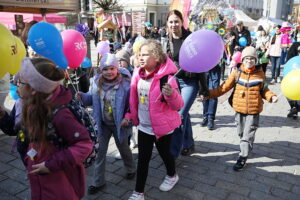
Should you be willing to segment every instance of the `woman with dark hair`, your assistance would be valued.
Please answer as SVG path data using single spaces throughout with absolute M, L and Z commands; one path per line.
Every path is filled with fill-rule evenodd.
M 167 26 L 169 30 L 168 33 L 167 38 L 163 44 L 163 49 L 173 61 L 177 67 L 180 71 L 177 75 L 179 82 L 181 90 L 181 94 L 184 101 L 184 105 L 179 112 L 181 116 L 182 120 L 181 126 L 174 130 L 174 134 L 172 136 L 172 140 L 170 150 L 172 154 L 175 158 L 179 156 L 180 152 L 183 155 L 189 155 L 194 149 L 194 142 L 192 128 L 189 113 L 189 111 L 200 89 L 201 89 L 200 94 L 207 96 L 207 89 L 206 78 L 204 73 L 193 73 L 182 70 L 179 64 L 179 53 L 181 46 L 186 38 L 192 33 L 186 30 L 183 26 L 183 17 L 181 13 L 177 10 L 173 10 L 168 13 L 167 19 Z

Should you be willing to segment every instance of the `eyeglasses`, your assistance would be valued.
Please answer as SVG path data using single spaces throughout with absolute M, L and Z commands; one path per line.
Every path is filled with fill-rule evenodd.
M 245 60 L 250 61 L 255 61 L 257 59 L 253 57 L 246 57 Z

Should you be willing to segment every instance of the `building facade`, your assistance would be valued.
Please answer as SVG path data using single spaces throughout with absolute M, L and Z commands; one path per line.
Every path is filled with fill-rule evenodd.
M 239 9 L 243 11 L 251 17 L 251 18 L 256 19 L 257 19 L 263 16 L 263 10 L 264 0 L 229 0 L 229 4 L 233 7 L 237 9 Z
M 159 27 L 165 25 L 166 21 L 166 16 L 169 11 L 172 0 L 120 0 L 120 5 L 122 5 L 123 6 L 125 11 L 128 12 L 134 12 L 136 11 L 145 13 L 146 21 L 151 23 L 153 26 L 157 26 Z
M 240 9 L 244 11 L 252 17 L 254 18 L 258 18 L 263 16 L 268 17 L 285 20 L 291 20 L 292 10 L 293 12 L 293 6 L 294 0 L 230 0 L 230 4 L 237 8 L 238 9 Z
M 300 0 L 294 0 L 293 10 L 292 13 L 292 17 L 291 21 L 294 23 L 300 23 Z

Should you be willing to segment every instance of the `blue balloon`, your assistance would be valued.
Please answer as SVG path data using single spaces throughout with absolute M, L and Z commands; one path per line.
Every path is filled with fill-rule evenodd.
M 83 68 L 88 68 L 92 66 L 92 62 L 91 61 L 87 56 L 82 63 L 81 66 Z
M 256 36 L 256 33 L 255 32 L 251 32 L 251 36 L 254 37 Z
M 18 100 L 19 98 L 18 93 L 17 95 L 17 91 L 18 87 L 13 84 L 10 84 L 9 95 L 10 93 L 10 95 L 14 100 Z
M 243 47 L 247 45 L 247 39 L 245 37 L 241 37 L 239 40 L 239 45 Z
M 68 67 L 68 62 L 63 52 L 63 41 L 60 33 L 56 28 L 54 25 L 45 22 L 41 22 L 32 26 L 29 31 L 28 36 L 28 41 L 33 50 L 38 54 L 47 58 L 51 60 L 57 64 L 60 68 L 65 69 Z
M 300 56 L 298 56 L 291 58 L 285 65 L 283 71 L 283 77 L 285 77 L 289 72 L 300 69 Z

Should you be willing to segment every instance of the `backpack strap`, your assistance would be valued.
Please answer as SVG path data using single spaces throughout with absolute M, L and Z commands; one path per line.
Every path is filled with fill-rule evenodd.
M 168 81 L 168 77 L 169 75 L 168 74 L 166 75 L 161 78 L 160 79 L 160 90 L 161 92 L 163 87 Z M 162 96 L 161 101 L 162 102 L 166 102 L 165 97 L 164 99 L 164 95 L 160 95 Z

